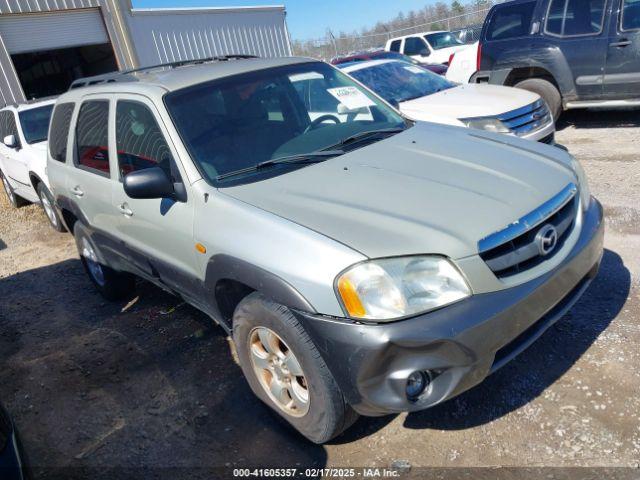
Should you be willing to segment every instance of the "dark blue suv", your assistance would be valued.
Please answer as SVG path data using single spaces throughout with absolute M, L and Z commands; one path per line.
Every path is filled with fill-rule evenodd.
M 482 30 L 478 58 L 478 71 L 475 75 L 475 81 L 519 87 L 536 92 L 545 99 L 556 119 L 564 109 L 594 107 L 640 106 L 640 0 L 515 0 L 494 6 L 488 14 Z

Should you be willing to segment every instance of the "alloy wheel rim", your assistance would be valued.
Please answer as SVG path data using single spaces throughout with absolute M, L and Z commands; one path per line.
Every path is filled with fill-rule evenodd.
M 51 223 L 55 226 L 57 226 L 57 218 L 54 211 L 50 201 L 44 191 L 40 196 L 41 202 L 44 210 Z
M 82 242 L 82 255 L 85 260 L 88 267 L 89 272 L 92 277 L 100 286 L 104 286 L 105 283 L 104 272 L 101 265 L 99 263 L 97 257 L 93 248 L 87 239 L 83 237 Z
M 261 386 L 273 402 L 283 411 L 289 415 L 296 417 L 303 417 L 309 410 L 310 401 L 308 384 L 301 366 L 295 355 L 282 338 L 270 329 L 265 327 L 256 327 L 250 333 L 248 342 L 250 358 L 254 372 Z

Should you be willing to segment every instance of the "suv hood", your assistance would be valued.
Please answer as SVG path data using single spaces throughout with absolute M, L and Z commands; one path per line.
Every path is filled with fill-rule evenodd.
M 458 119 L 477 117 L 494 116 L 526 106 L 534 102 L 540 97 L 536 94 L 517 88 L 492 85 L 476 84 L 466 84 L 416 99 L 400 103 L 400 110 L 413 118 L 420 120 L 430 120 L 435 116 L 441 116 Z M 426 114 L 430 118 L 424 118 Z
M 576 182 L 569 156 L 560 149 L 506 136 L 441 125 L 417 123 L 414 127 L 394 136 L 321 163 L 302 168 L 270 179 L 220 190 L 225 194 L 297 223 L 338 241 L 371 258 L 423 253 L 441 254 L 456 259 L 476 254 L 479 240 L 517 220 L 556 194 L 570 182 Z

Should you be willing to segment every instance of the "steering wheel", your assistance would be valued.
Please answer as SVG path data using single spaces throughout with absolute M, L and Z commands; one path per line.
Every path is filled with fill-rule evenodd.
M 326 121 L 332 121 L 336 124 L 340 124 L 341 122 L 339 118 L 334 115 L 328 114 L 324 114 L 312 121 L 311 122 L 304 131 L 305 134 L 312 130 L 316 128 L 321 124 Z

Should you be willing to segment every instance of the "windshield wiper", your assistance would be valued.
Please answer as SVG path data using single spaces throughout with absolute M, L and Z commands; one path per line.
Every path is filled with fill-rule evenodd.
M 323 151 L 311 152 L 280 157 L 264 161 L 248 167 L 216 176 L 217 181 L 223 180 L 227 178 L 257 171 L 270 166 L 281 164 L 295 164 L 321 161 L 328 158 L 341 155 L 345 153 L 343 150 L 325 150 Z
M 348 137 L 339 142 L 336 146 L 341 146 L 345 145 L 364 139 L 368 137 L 373 136 L 380 134 L 390 134 L 402 132 L 406 128 L 398 127 L 393 128 L 389 128 L 373 130 L 363 131 Z

